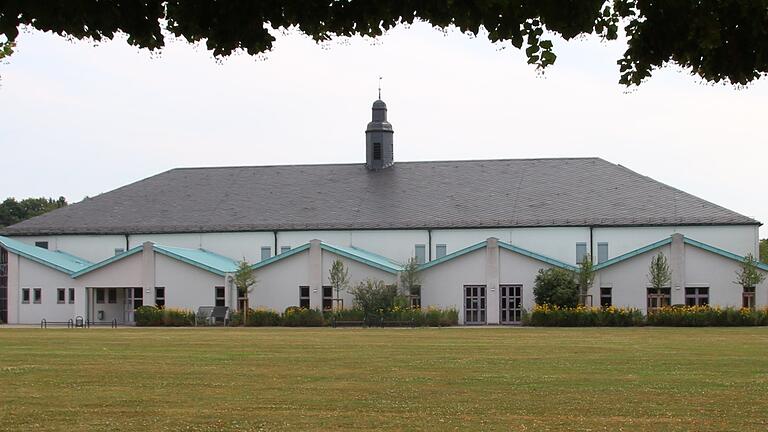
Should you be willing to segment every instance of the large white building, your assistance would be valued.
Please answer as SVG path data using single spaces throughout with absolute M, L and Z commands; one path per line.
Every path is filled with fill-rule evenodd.
M 280 311 L 290 306 L 327 307 L 332 303 L 327 274 L 333 259 L 343 259 L 354 283 L 370 278 L 396 283 L 403 264 L 413 256 L 421 263 L 421 305 L 458 308 L 462 324 L 518 323 L 522 309 L 533 307 L 533 281 L 539 269 L 554 267 L 574 269 L 582 256 L 591 254 L 599 271 L 590 294 L 593 303 L 635 307 L 645 310 L 665 304 L 707 304 L 737 307 L 768 304 L 768 283 L 746 291 L 731 281 L 745 254 L 757 255 L 759 222 L 598 158 L 575 158 L 417 162 L 394 162 L 393 133 L 384 101 L 373 103 L 373 118 L 366 130 L 366 164 L 348 164 L 190 168 L 175 169 L 1 230 L 0 235 L 0 321 L 12 323 L 63 321 L 79 316 L 91 321 L 132 323 L 134 308 L 144 304 L 195 309 L 207 305 L 237 306 L 231 277 L 239 260 L 253 262 L 259 283 L 250 295 L 250 304 Z M 651 257 L 660 251 L 668 257 L 673 275 L 671 286 L 657 292 L 649 287 L 647 275 Z M 346 293 L 343 304 L 353 301 Z

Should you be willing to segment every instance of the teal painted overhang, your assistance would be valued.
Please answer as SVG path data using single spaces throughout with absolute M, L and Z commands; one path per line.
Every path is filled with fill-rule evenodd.
M 0 244 L 10 252 L 67 274 L 70 275 L 93 264 L 86 260 L 64 252 L 57 251 L 53 251 L 6 237 L 0 235 Z

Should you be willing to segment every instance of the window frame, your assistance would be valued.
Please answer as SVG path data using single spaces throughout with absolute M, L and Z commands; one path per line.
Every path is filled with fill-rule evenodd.
M 309 309 L 311 306 L 311 302 L 310 298 L 311 294 L 310 286 L 304 285 L 300 285 L 299 288 L 299 305 L 298 303 L 299 308 L 304 308 Z M 306 295 L 301 291 L 306 290 Z M 306 306 L 303 305 L 306 303 Z
M 756 306 L 755 298 L 756 296 L 756 291 L 755 287 L 743 287 L 742 296 L 742 308 L 751 310 L 755 310 Z
M 107 303 L 110 304 L 117 304 L 117 289 L 115 288 L 109 288 L 107 292 Z
M 322 300 L 321 307 L 322 305 L 322 310 L 327 311 L 333 309 L 333 301 L 334 297 L 333 286 L 327 285 L 322 285 Z
M 125 252 L 125 249 L 123 248 L 114 248 L 114 256 L 117 256 Z
M 272 257 L 272 251 L 271 246 L 262 246 L 260 250 L 261 256 L 260 254 L 261 261 L 264 261 Z M 267 255 L 265 259 L 265 250 Z
M 155 296 L 155 306 L 160 309 L 165 308 L 165 287 L 156 287 L 154 288 Z
M 599 264 L 604 262 L 608 260 L 609 258 L 609 243 L 607 242 L 598 242 L 597 245 L 597 263 Z
M 282 254 L 290 251 L 291 250 L 291 246 L 289 245 L 283 245 L 285 246 L 281 246 L 280 250 L 280 254 Z
M 613 306 L 612 299 L 612 287 L 600 287 L 600 305 L 604 308 Z M 607 299 L 607 305 L 605 300 L 605 299 Z
M 57 304 L 66 304 L 66 293 L 65 288 L 57 288 Z
M 576 264 L 581 263 L 583 259 L 588 253 L 587 243 L 585 242 L 577 242 L 575 245 L 575 252 Z M 583 252 L 580 251 L 580 248 L 583 248 Z
M 223 286 L 215 286 L 214 289 L 214 306 L 219 307 L 226 306 L 226 288 Z M 221 290 L 221 297 L 219 294 L 219 290 Z
M 647 307 L 647 313 L 651 313 L 656 311 L 662 308 L 671 306 L 671 287 L 665 287 L 658 289 L 652 287 L 648 287 L 646 291 Z M 651 306 L 652 300 L 656 300 L 657 305 L 653 307 Z M 667 304 L 661 304 L 664 303 L 665 299 Z
M 35 241 L 35 246 L 41 248 L 48 250 L 49 250 L 49 241 Z
M 22 304 L 30 304 L 31 300 L 31 289 L 29 288 L 22 288 L 22 292 L 21 301 Z
M 420 265 L 426 263 L 426 246 L 423 244 L 416 244 L 414 248 L 414 257 L 416 261 L 416 263 Z M 419 256 L 420 254 L 420 253 L 421 251 L 421 260 Z
M 709 306 L 709 287 L 685 287 L 684 295 L 685 305 L 688 306 Z
M 383 159 L 383 147 L 382 143 L 378 142 L 374 142 L 372 148 L 372 159 L 375 161 L 382 161 Z
M 33 288 L 32 294 L 33 294 L 32 300 L 34 304 L 42 304 L 42 289 L 40 288 Z
M 104 288 L 96 288 L 95 291 L 95 303 L 98 304 L 105 304 L 106 297 L 105 293 Z
M 70 304 L 74 304 L 75 302 L 75 288 L 68 288 L 68 303 Z
M 447 255 L 447 244 L 436 244 L 435 247 L 435 259 L 439 259 Z M 441 255 L 441 251 L 442 249 L 442 253 Z

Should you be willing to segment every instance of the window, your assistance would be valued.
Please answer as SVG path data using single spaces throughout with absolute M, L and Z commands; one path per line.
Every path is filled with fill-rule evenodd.
M 26 304 L 30 303 L 30 289 L 28 288 L 23 288 L 22 291 L 22 303 Z
M 444 257 L 447 253 L 447 246 L 444 244 L 437 244 L 436 247 L 436 258 L 438 259 Z
M 411 288 L 409 295 L 410 301 L 410 306 L 413 308 L 420 308 L 421 306 L 421 299 L 420 297 L 421 287 L 420 285 L 416 285 Z
M 42 292 L 41 288 L 34 288 L 33 291 L 33 302 L 39 305 L 42 301 Z
M 108 303 L 112 304 L 116 304 L 117 302 L 117 289 L 113 288 L 112 288 L 108 290 Z
M 587 253 L 587 248 L 586 243 L 576 243 L 576 263 L 579 263 L 583 261 L 584 257 Z
M 745 287 L 743 291 L 742 297 L 743 301 L 742 308 L 755 309 L 755 287 Z
M 375 142 L 373 145 L 373 160 L 378 161 L 382 160 L 382 144 L 380 143 Z
M 703 306 L 709 304 L 709 287 L 685 287 L 685 304 L 688 306 Z
M 143 289 L 141 288 L 133 288 L 133 308 L 134 310 L 142 306 L 143 306 Z
M 602 287 L 604 288 L 600 288 L 600 303 L 601 307 L 608 307 L 612 306 L 612 288 L 608 287 Z
M 604 262 L 608 260 L 608 243 L 599 243 L 597 244 L 598 250 L 598 264 Z
M 155 287 L 155 303 L 156 307 L 160 308 L 164 308 L 165 304 L 165 288 L 163 287 Z
M 96 302 L 97 304 L 101 304 L 105 303 L 105 300 L 104 289 L 96 289 Z
M 291 246 L 281 246 L 280 252 L 281 254 L 287 252 L 291 250 Z
M 124 252 L 124 249 L 122 248 L 115 248 L 114 251 L 114 255 L 116 256 Z
M 70 304 L 74 304 L 75 302 L 75 290 L 74 288 L 70 288 L 68 289 L 69 293 L 69 302 Z
M 419 245 L 415 245 L 415 257 L 417 264 L 424 264 L 426 261 L 426 256 L 425 245 L 421 244 Z
M 216 288 L 215 286 L 215 306 L 225 306 L 225 287 L 221 286 L 217 286 Z
M 331 310 L 333 307 L 333 286 L 323 286 L 322 288 L 323 292 L 322 307 L 323 310 Z
M 49 248 L 49 244 L 48 241 L 36 241 L 35 244 L 36 247 L 41 247 L 39 248 L 47 249 Z
M 262 261 L 270 258 L 271 256 L 271 247 L 262 247 L 261 250 L 261 259 Z
M 64 304 L 66 301 L 66 292 L 64 288 L 58 288 L 57 291 L 57 304 Z
M 299 286 L 299 307 L 309 309 L 310 307 L 310 286 Z
M 649 313 L 657 310 L 664 307 L 670 306 L 671 294 L 671 288 L 662 288 L 658 289 L 652 288 L 647 288 L 647 309 Z

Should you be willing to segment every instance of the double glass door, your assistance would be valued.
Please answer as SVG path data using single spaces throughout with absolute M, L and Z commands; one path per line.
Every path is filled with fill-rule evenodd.
M 464 321 L 466 325 L 477 324 L 486 324 L 486 285 L 464 285 L 465 315 Z

